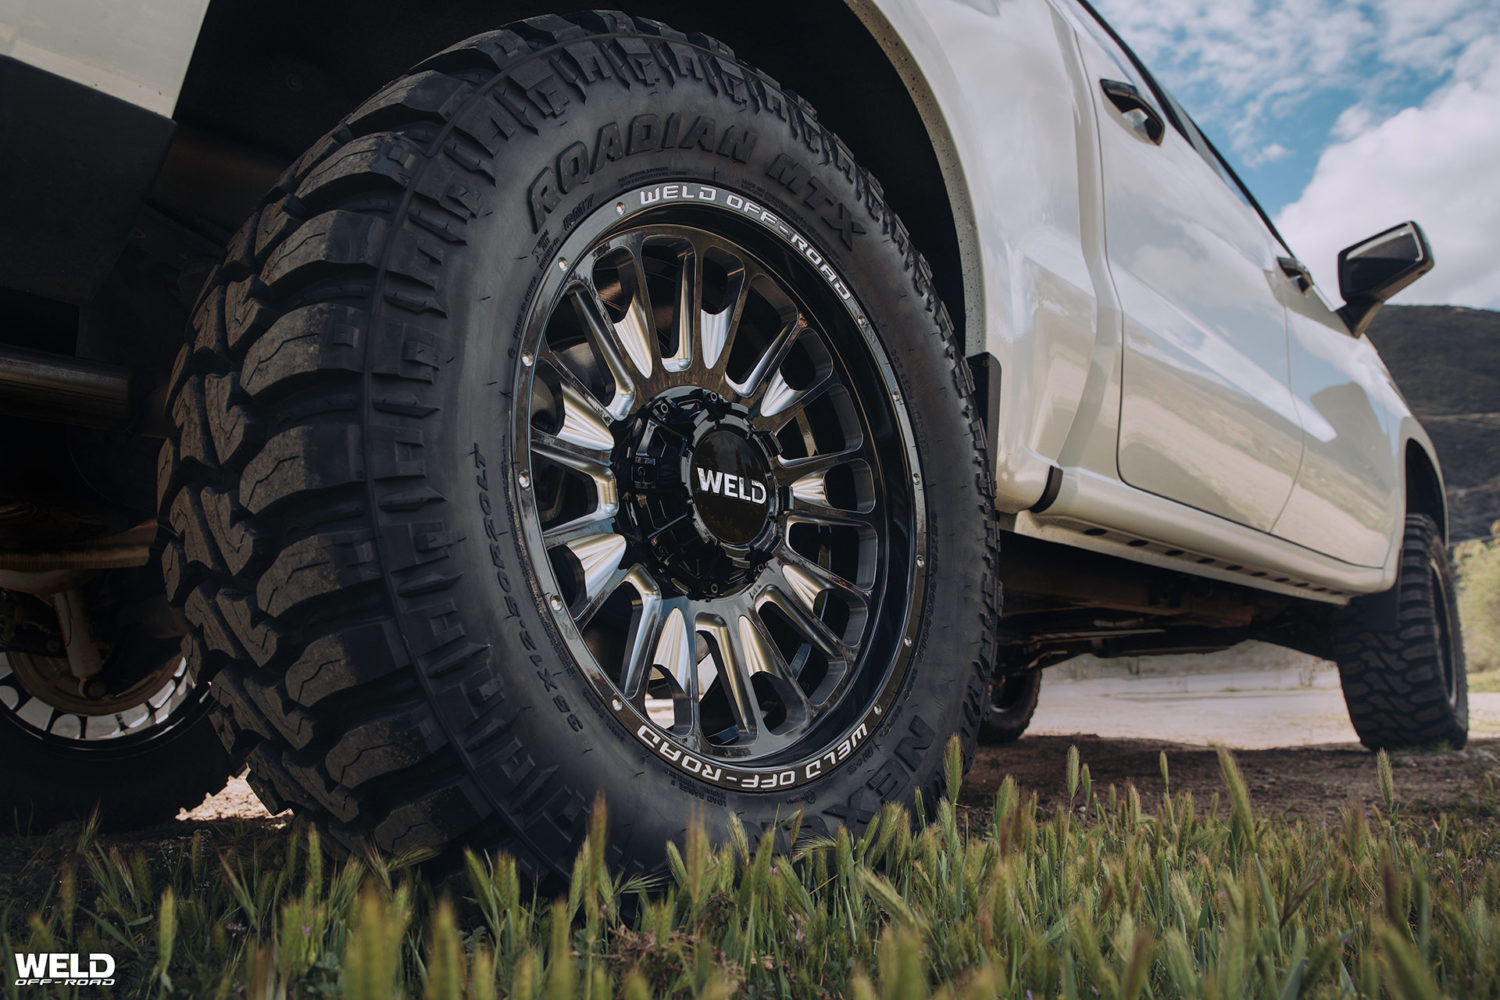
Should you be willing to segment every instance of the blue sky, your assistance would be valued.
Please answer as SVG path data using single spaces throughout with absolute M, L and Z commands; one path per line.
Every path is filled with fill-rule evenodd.
M 1334 256 L 1339 248 L 1408 217 L 1421 221 L 1434 245 L 1438 268 L 1397 300 L 1500 308 L 1500 0 L 1096 0 L 1096 6 L 1224 152 L 1330 295 L 1335 297 Z

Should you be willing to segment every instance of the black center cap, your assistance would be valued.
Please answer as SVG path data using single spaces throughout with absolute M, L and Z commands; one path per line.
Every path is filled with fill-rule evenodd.
M 763 461 L 749 441 L 739 434 L 726 430 L 715 430 L 704 436 L 693 451 L 689 472 L 691 494 L 701 520 L 724 543 L 740 546 L 748 544 L 761 532 L 769 508 L 770 490 Z

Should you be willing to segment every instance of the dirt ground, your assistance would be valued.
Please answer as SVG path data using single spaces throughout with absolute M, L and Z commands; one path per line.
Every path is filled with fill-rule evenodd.
M 1216 748 L 1155 740 L 1078 735 L 1029 735 L 1011 747 L 982 748 L 962 788 L 959 803 L 967 807 L 972 827 L 987 822 L 994 793 L 1008 773 L 1023 791 L 1036 791 L 1041 808 L 1048 813 L 1067 800 L 1065 776 L 1067 747 L 1077 745 L 1082 763 L 1089 767 L 1096 794 L 1111 786 L 1135 785 L 1148 811 L 1164 792 L 1159 759 L 1166 752 L 1172 792 L 1191 791 L 1200 807 L 1225 790 Z M 1250 791 L 1252 805 L 1263 815 L 1338 823 L 1345 803 L 1352 801 L 1367 809 L 1380 803 L 1375 756 L 1355 743 L 1233 751 Z M 1500 740 L 1472 741 L 1466 749 L 1452 753 L 1398 753 L 1390 756 L 1397 801 L 1409 812 L 1457 811 L 1493 820 L 1492 806 L 1479 800 L 1486 774 L 1500 784 Z
M 1112 783 L 1121 789 L 1133 782 L 1148 810 L 1164 791 L 1158 755 L 1166 752 L 1172 792 L 1191 791 L 1199 804 L 1206 806 L 1213 795 L 1225 791 L 1215 748 L 1156 740 L 1076 735 L 1029 735 L 1010 747 L 981 748 L 962 788 L 959 800 L 976 828 L 988 822 L 989 806 L 1006 774 L 1012 775 L 1023 792 L 1036 792 L 1042 810 L 1049 812 L 1066 799 L 1065 770 L 1068 747 L 1075 744 L 1101 796 Z M 1367 808 L 1380 803 L 1374 754 L 1352 743 L 1234 751 L 1258 812 L 1337 823 L 1345 803 L 1352 800 Z M 1500 787 L 1500 739 L 1474 740 L 1465 750 L 1454 753 L 1399 753 L 1391 756 L 1397 798 L 1408 811 L 1433 812 L 1453 810 L 1484 818 L 1489 810 L 1477 800 L 1488 773 Z M 180 818 L 180 823 L 205 824 L 243 820 L 271 821 L 243 779 L 234 779 L 224 791 Z
M 1241 673 L 1094 676 L 1046 684 L 1029 734 L 1009 747 L 981 748 L 959 798 L 975 827 L 986 822 L 994 795 L 1007 773 L 1027 792 L 1036 792 L 1044 811 L 1065 800 L 1065 765 L 1068 746 L 1076 744 L 1099 792 L 1133 782 L 1148 810 L 1163 794 L 1159 757 L 1166 752 L 1172 791 L 1190 791 L 1202 806 L 1224 788 L 1215 746 L 1230 746 L 1247 780 L 1255 808 L 1263 814 L 1337 823 L 1345 803 L 1352 800 L 1367 808 L 1379 803 L 1375 756 L 1358 745 L 1333 674 L 1316 662 L 1302 666 L 1294 687 L 1278 686 L 1277 675 Z M 1500 694 L 1471 695 L 1471 741 L 1464 750 L 1451 753 L 1398 753 L 1392 755 L 1396 794 L 1407 812 L 1457 811 L 1488 819 L 1495 795 L 1480 795 L 1487 775 L 1500 786 Z M 269 818 L 243 779 L 234 779 L 225 790 L 179 818 L 196 824 Z
M 1068 747 L 1076 745 L 1099 794 L 1134 783 L 1147 810 L 1153 810 L 1163 791 L 1159 758 L 1166 752 L 1172 792 L 1191 791 L 1200 808 L 1225 791 L 1215 745 L 1232 747 L 1259 814 L 1338 824 L 1346 802 L 1367 810 L 1380 804 L 1375 756 L 1357 745 L 1335 685 L 1315 667 L 1298 674 L 1290 687 L 1247 674 L 1198 677 L 1092 676 L 1047 684 L 1030 733 L 1013 746 L 981 748 L 960 794 L 960 809 L 972 830 L 986 826 L 995 793 L 1008 773 L 1025 793 L 1035 792 L 1045 813 L 1066 802 L 1065 770 Z M 1500 693 L 1471 696 L 1471 743 L 1461 752 L 1392 754 L 1395 794 L 1408 816 L 1450 811 L 1471 822 L 1500 822 Z M 106 839 L 128 854 L 139 848 L 149 854 L 180 851 L 197 830 L 221 847 L 280 833 L 292 824 L 290 815 L 270 816 L 241 777 L 169 825 Z M 0 836 L 0 901 L 40 898 L 55 877 L 57 860 L 72 853 L 77 829 L 62 829 L 43 836 Z

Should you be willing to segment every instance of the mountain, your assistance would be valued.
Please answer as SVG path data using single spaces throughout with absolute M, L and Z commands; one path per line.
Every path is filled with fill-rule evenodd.
M 1500 518 L 1500 312 L 1452 306 L 1386 306 L 1376 315 L 1368 333 L 1406 399 L 1433 439 L 1443 471 L 1450 509 L 1450 530 L 1452 542 L 1489 535 L 1491 524 Z

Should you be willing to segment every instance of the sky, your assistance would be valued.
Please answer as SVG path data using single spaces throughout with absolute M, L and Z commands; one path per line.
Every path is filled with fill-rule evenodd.
M 1437 268 L 1393 301 L 1500 309 L 1500 0 L 1095 0 L 1095 6 L 1223 152 L 1331 299 L 1337 297 L 1335 262 L 1338 249 L 1411 217 L 1421 223 L 1433 247 Z

